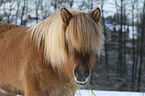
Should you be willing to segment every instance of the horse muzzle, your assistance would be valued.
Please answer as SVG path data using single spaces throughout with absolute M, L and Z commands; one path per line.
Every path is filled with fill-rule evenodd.
M 77 67 L 75 68 L 73 74 L 74 72 L 74 78 L 76 83 L 81 85 L 85 85 L 87 82 L 90 75 L 90 71 L 89 67 L 81 69 L 78 68 L 80 67 Z

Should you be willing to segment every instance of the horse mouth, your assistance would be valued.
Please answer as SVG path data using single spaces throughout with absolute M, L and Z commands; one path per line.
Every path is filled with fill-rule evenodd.
M 89 68 L 86 68 L 86 70 L 80 70 L 77 66 L 73 71 L 74 79 L 77 84 L 84 85 L 87 83 L 89 76 L 90 78 L 90 73 L 91 73 Z
M 85 85 L 87 83 L 88 79 L 89 78 L 82 79 L 78 79 L 78 78 L 74 76 L 75 82 L 80 85 Z

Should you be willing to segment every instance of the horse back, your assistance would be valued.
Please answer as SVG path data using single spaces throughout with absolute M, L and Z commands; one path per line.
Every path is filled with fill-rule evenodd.
M 18 27 L 23 27 L 18 25 L 6 23 L 2 22 L 0 22 L 0 34 L 4 32 L 8 31 L 12 29 L 14 29 Z

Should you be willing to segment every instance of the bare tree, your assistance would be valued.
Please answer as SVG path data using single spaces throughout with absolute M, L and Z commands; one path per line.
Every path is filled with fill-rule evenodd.
M 137 50 L 136 56 L 136 60 L 135 71 L 134 76 L 135 74 L 135 81 L 137 79 L 137 75 L 139 62 L 139 48 L 140 50 L 139 46 L 140 48 L 139 37 L 140 39 L 139 30 L 139 11 L 138 4 L 139 6 L 139 1 L 137 1 L 137 7 L 136 5 L 137 9 L 137 40 L 136 44 L 137 48 L 136 50 Z M 138 91 L 138 88 L 137 89 Z
M 120 10 L 120 29 L 118 34 L 119 38 L 118 45 L 119 43 L 118 52 L 118 73 L 120 77 L 124 77 L 123 76 L 122 72 L 123 73 L 122 67 L 123 63 L 122 60 L 123 62 L 122 57 L 122 47 L 123 43 L 122 45 L 122 39 L 123 35 L 122 34 L 123 24 L 122 20 L 123 22 L 123 4 L 124 0 L 120 0 L 120 4 L 121 3 L 119 7 L 121 8 L 119 8 Z M 118 8 L 118 4 L 117 0 L 115 0 L 116 9 L 117 13 L 119 12 Z M 119 23 L 119 18 L 117 15 L 118 18 L 116 18 L 118 23 Z
M 26 0 L 23 0 L 23 4 L 21 16 L 21 25 L 25 25 L 25 21 L 23 21 L 23 17 L 25 12 L 26 4 Z
M 138 91 L 140 91 L 141 87 L 142 71 L 143 59 L 143 47 L 144 41 L 144 37 L 145 27 L 144 29 L 145 22 L 145 18 L 144 20 L 145 16 L 145 0 L 144 0 L 144 1 L 143 5 L 144 3 L 143 7 L 142 18 L 141 17 L 142 22 L 142 26 L 141 35 L 141 42 L 140 40 L 141 43 L 140 48 L 141 46 L 140 53 L 140 60 L 139 71 L 138 76 L 139 74 L 138 79 Z
M 108 71 L 109 73 L 108 69 L 108 65 L 109 67 L 108 62 L 108 48 L 106 40 L 105 41 L 105 59 L 106 71 L 106 75 L 107 73 L 105 82 L 108 82 L 109 77 L 108 79 Z M 104 31 L 103 29 L 105 37 L 107 37 L 106 28 L 105 21 L 104 12 L 104 8 L 103 10 L 104 6 L 104 2 L 105 4 L 104 0 L 102 0 L 101 7 L 102 11 L 102 15 L 103 27 Z M 107 84 L 109 83 L 105 84 L 107 88 Z
M 11 2 L 9 6 L 5 6 L 6 2 L 3 2 L 4 4 L 3 10 L 5 18 L 6 16 L 7 18 L 7 22 L 10 23 L 11 22 L 11 18 L 10 18 L 12 14 L 13 6 L 13 2 Z
M 51 5 L 53 6 L 54 10 L 57 10 L 61 8 L 62 7 L 71 8 L 73 6 L 74 2 L 74 0 L 51 0 Z
M 17 21 L 19 13 L 20 4 L 20 0 L 17 0 L 17 6 L 16 17 L 15 24 L 17 24 Z
M 133 0 L 131 1 L 132 9 L 132 27 L 133 37 L 132 42 L 133 40 L 132 46 L 133 44 L 133 57 L 132 61 L 133 59 L 132 72 L 132 88 L 134 88 L 135 78 L 135 74 L 134 76 L 135 72 L 134 74 L 135 70 L 135 65 L 136 67 L 135 62 L 135 44 L 134 31 L 134 12 L 135 0 Z
M 126 35 L 124 31 L 123 42 L 123 58 L 124 56 L 123 61 L 124 59 L 123 66 L 123 76 L 127 75 L 126 74 Z M 125 30 L 126 30 L 126 27 L 125 27 L 127 23 L 126 19 L 127 21 L 127 18 L 125 18 L 126 14 L 126 3 L 124 3 L 123 8 L 124 8 L 123 12 L 124 10 L 124 15 L 122 16 L 124 16 L 123 20 L 124 24 L 124 29 Z M 127 31 L 128 31 L 129 30 L 127 30 Z
M 40 4 L 40 0 L 36 0 L 35 7 L 36 12 L 35 10 L 36 14 L 36 18 L 40 17 L 38 16 L 38 12 Z M 38 19 L 36 19 L 36 23 L 38 23 Z

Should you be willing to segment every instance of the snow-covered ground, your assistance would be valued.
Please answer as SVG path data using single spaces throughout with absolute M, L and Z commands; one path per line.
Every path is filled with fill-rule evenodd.
M 107 91 L 93 90 L 77 90 L 75 94 L 75 96 L 145 96 L 145 92 L 134 92 L 120 91 Z M 18 95 L 16 96 L 20 96 L 22 95 Z
M 123 91 L 100 91 L 100 90 L 98 91 L 98 90 L 93 90 L 91 91 L 91 90 L 78 90 L 76 93 L 75 96 L 145 96 L 145 93 L 144 92 L 123 92 Z M 93 91 L 93 92 L 92 92 Z

